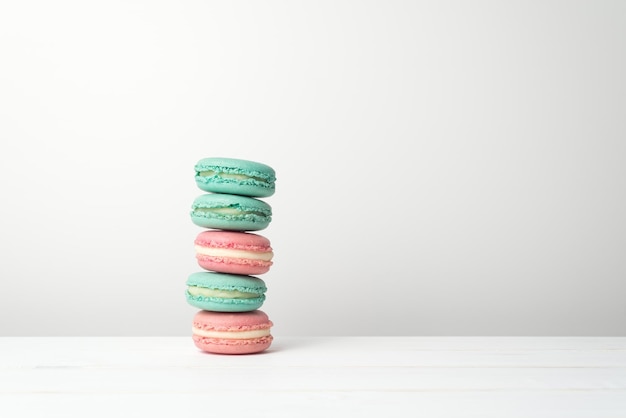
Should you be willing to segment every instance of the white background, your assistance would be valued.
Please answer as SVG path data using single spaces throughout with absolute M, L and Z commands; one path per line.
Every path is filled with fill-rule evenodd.
M 626 335 L 626 168 L 626 4 L 618 1 L 308 1 L 108 1 L 1 1 L 0 7 L 0 335 L 189 335 L 194 309 L 184 301 L 185 277 L 199 269 L 194 258 L 193 239 L 202 230 L 189 221 L 190 203 L 201 191 L 195 187 L 193 165 L 201 158 L 215 156 L 251 159 L 273 166 L 277 172 L 277 194 L 264 200 L 275 210 L 272 224 L 260 233 L 270 239 L 276 254 L 271 271 L 261 277 L 269 288 L 263 309 L 275 323 L 275 335 Z

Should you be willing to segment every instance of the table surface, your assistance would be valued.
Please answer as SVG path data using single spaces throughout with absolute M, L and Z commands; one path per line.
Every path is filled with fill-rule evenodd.
M 499 417 L 594 417 L 626 417 L 626 338 L 571 337 L 366 337 L 276 338 L 268 351 L 257 355 L 231 356 L 208 354 L 195 349 L 190 338 L 178 337 L 133 338 L 83 337 L 0 337 L 0 417 L 37 416 L 104 416 L 132 412 L 162 416 L 205 415 L 295 417 L 350 416 Z

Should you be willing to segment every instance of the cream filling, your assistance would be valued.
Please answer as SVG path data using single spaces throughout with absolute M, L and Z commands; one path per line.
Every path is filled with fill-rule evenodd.
M 217 248 L 207 247 L 196 245 L 195 249 L 198 254 L 210 256 L 220 257 L 239 258 L 243 258 L 255 260 L 270 261 L 273 257 L 273 252 L 270 251 L 266 252 L 258 252 L 242 250 L 223 248 Z
M 188 286 L 188 292 L 193 296 L 214 297 L 219 298 L 242 299 L 248 299 L 260 297 L 260 294 L 255 293 L 243 292 L 236 290 L 230 290 L 216 289 L 204 288 L 196 286 Z
M 261 178 L 249 176 L 241 174 L 231 173 L 218 173 L 212 170 L 208 170 L 206 171 L 202 171 L 198 173 L 199 176 L 204 177 L 211 177 L 217 175 L 222 178 L 243 181 L 250 179 L 257 180 L 255 181 L 265 182 L 265 180 Z
M 248 339 L 265 337 L 270 335 L 270 328 L 264 329 L 245 331 L 219 331 L 203 330 L 192 326 L 192 331 L 194 335 L 205 337 L 214 338 L 237 339 Z

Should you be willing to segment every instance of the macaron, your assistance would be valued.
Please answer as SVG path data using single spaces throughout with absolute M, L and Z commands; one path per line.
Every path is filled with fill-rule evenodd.
M 267 165 L 257 162 L 239 159 L 227 158 L 204 158 L 197 162 L 195 166 L 195 180 L 199 188 L 205 191 L 210 192 L 232 194 L 254 197 L 267 197 L 273 195 L 275 191 L 275 171 Z
M 229 194 L 217 193 L 208 193 L 197 197 L 193 202 L 191 208 L 191 219 L 193 223 L 199 226 L 216 229 L 240 231 L 254 231 L 261 230 L 267 227 L 271 221 L 271 206 L 263 201 L 250 197 Z
M 235 313 L 200 311 L 193 317 L 192 337 L 195 345 L 200 349 L 207 352 L 221 354 L 248 354 L 261 352 L 270 347 L 273 338 L 269 331 L 273 324 L 265 313 L 259 310 L 242 313 Z
M 246 232 L 242 232 L 215 230 L 208 230 L 200 233 L 194 241 L 197 261 L 203 269 L 217 272 L 244 275 L 254 275 L 266 273 L 272 264 L 273 252 L 268 239 L 260 235 Z
M 257 309 L 262 305 L 265 299 L 266 286 L 263 280 L 252 276 L 219 273 L 215 272 L 197 272 L 191 274 L 187 280 L 186 298 L 188 303 L 197 308 L 210 311 L 227 312 L 245 312 Z

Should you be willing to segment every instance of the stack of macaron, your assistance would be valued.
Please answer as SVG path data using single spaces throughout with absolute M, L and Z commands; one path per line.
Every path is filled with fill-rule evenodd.
M 268 272 L 272 264 L 273 252 L 268 239 L 261 235 L 251 232 L 265 229 L 271 221 L 271 207 L 261 199 L 275 194 L 275 171 L 265 164 L 246 160 L 227 158 L 204 158 L 195 165 L 195 178 L 197 186 L 206 193 L 199 196 L 192 203 L 191 218 L 193 223 L 203 228 L 195 240 L 196 259 L 203 271 L 193 273 L 188 277 L 186 295 L 189 304 L 199 309 L 193 320 L 192 336 L 195 346 L 206 352 L 225 354 L 248 354 L 264 351 L 270 346 L 273 338 L 270 332 L 272 323 L 264 312 L 259 310 L 265 299 L 266 286 L 263 280 L 255 276 Z

